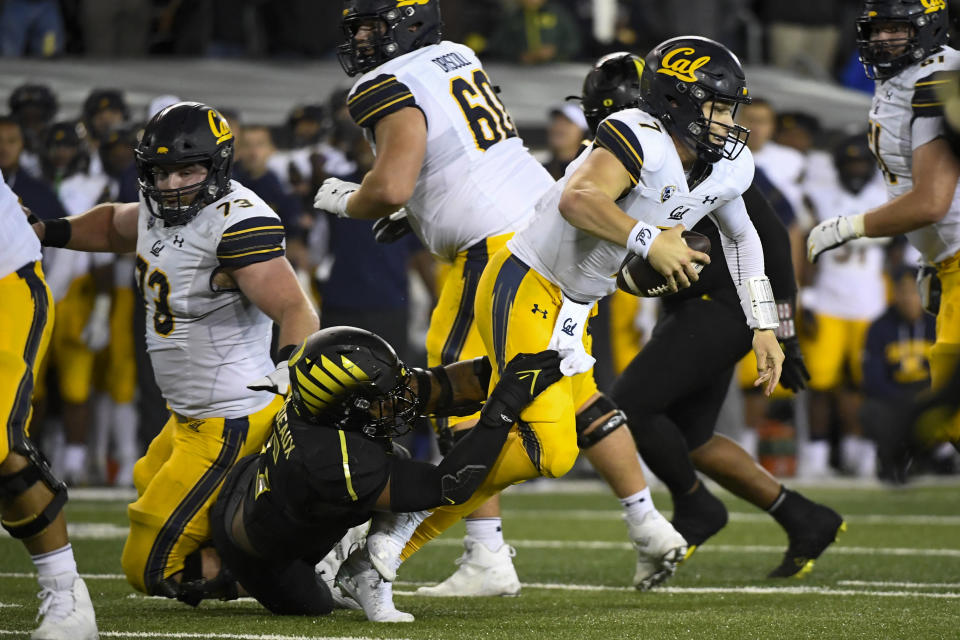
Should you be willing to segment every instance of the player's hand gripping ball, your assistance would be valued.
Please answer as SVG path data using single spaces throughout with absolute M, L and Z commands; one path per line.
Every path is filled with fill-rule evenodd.
M 653 268 L 647 260 L 640 256 L 631 252 L 623 260 L 617 274 L 617 284 L 618 288 L 630 294 L 642 297 L 659 297 L 671 293 L 665 277 Z M 682 232 L 682 237 L 689 247 L 697 251 L 709 254 L 711 247 L 711 242 L 707 236 L 693 231 L 686 230 Z M 698 275 L 706 265 L 694 261 L 694 267 Z

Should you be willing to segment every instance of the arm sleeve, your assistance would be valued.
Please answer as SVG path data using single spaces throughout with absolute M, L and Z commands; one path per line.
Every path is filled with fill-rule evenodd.
M 373 130 L 379 120 L 406 107 L 414 107 L 419 108 L 413 94 L 407 85 L 401 82 L 394 75 L 382 74 L 372 79 L 359 85 L 348 99 L 347 103 L 349 112 L 355 123 L 359 126 Z
M 789 235 L 786 228 L 771 205 L 755 186 L 751 186 L 742 196 L 748 214 L 761 242 L 765 269 L 770 279 L 776 300 L 794 300 L 797 293 L 797 285 L 794 273 Z
M 752 224 L 742 197 L 738 197 L 715 210 L 709 214 L 720 232 L 721 244 L 726 262 L 748 324 L 753 329 L 756 323 L 751 312 L 752 304 L 745 284 L 749 278 L 764 276 L 764 264 L 763 249 L 757 231 Z
M 218 259 L 222 267 L 235 268 L 284 256 L 284 228 L 279 218 L 267 216 L 255 216 L 240 220 L 227 228 L 222 235 L 217 251 Z
M 390 480 L 390 494 L 391 510 L 395 512 L 418 511 L 444 505 L 461 504 L 467 501 L 485 480 L 505 443 L 511 425 L 501 426 L 475 426 L 457 443 L 436 467 L 427 463 L 399 460 L 393 463 Z

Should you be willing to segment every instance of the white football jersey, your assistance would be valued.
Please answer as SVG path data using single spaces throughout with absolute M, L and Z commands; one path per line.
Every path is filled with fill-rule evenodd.
M 375 151 L 374 127 L 381 118 L 403 108 L 414 107 L 423 111 L 427 125 L 426 153 L 414 192 L 406 205 L 412 227 L 426 247 L 437 256 L 448 261 L 482 239 L 520 229 L 540 196 L 553 184 L 553 179 L 525 147 L 510 116 L 473 51 L 464 45 L 445 41 L 396 57 L 359 78 L 348 96 L 348 107 L 355 122 L 362 127 Z
M 794 210 L 795 217 L 801 222 L 804 218 L 804 208 L 802 182 L 805 176 L 806 158 L 802 153 L 791 147 L 771 141 L 770 140 L 760 149 L 754 152 L 753 156 L 756 167 L 761 168 L 769 180 L 781 193 Z
M 64 248 L 46 247 L 43 252 L 43 266 L 47 282 L 55 302 L 59 302 L 67 293 L 71 284 L 78 278 L 90 272 L 93 267 L 105 266 L 114 260 L 113 254 L 77 251 Z M 106 174 L 91 175 L 84 173 L 77 173 L 63 180 L 58 189 L 58 195 L 68 215 L 78 215 L 103 202 L 116 200 L 116 187 Z
M 0 253 L 0 278 L 5 277 L 30 263 L 41 259 L 41 246 L 19 203 L 19 199 L 5 181 L 0 173 L 0 227 L 0 246 L 4 247 Z
M 238 290 L 217 281 L 216 277 L 225 267 L 239 267 L 284 255 L 284 230 L 277 214 L 252 191 L 233 180 L 229 193 L 203 209 L 186 225 L 168 226 L 150 214 L 141 193 L 138 226 L 136 269 L 137 284 L 145 299 L 147 348 L 159 388 L 172 410 L 189 418 L 237 418 L 255 413 L 273 400 L 273 394 L 248 390 L 245 386 L 275 369 L 270 354 L 272 320 Z
M 912 190 L 912 154 L 914 150 L 942 135 L 945 129 L 942 114 L 942 101 L 937 95 L 937 88 L 946 82 L 943 73 L 960 69 L 960 52 L 950 47 L 944 48 L 886 80 L 877 81 L 869 118 L 871 147 L 879 162 L 890 199 Z M 941 261 L 960 251 L 960 192 L 955 191 L 953 202 L 947 214 L 941 221 L 907 233 L 909 240 L 929 262 Z
M 844 319 L 873 320 L 887 308 L 886 284 L 883 275 L 885 257 L 884 246 L 889 242 L 889 238 L 861 238 L 847 243 L 821 255 L 817 263 L 817 270 L 811 293 L 804 295 L 809 307 L 816 312 Z M 809 193 L 818 222 L 837 216 L 854 215 L 886 203 L 887 197 L 882 178 L 879 173 L 856 195 L 843 188 L 835 178 L 832 185 L 821 184 L 818 189 Z
M 740 196 L 752 183 L 754 167 L 750 152 L 746 147 L 734 161 L 723 159 L 713 164 L 709 175 L 691 191 L 673 141 L 659 120 L 639 109 L 629 109 L 612 115 L 600 124 L 595 141 L 569 165 L 564 176 L 539 201 L 530 224 L 508 242 L 508 247 L 521 260 L 560 287 L 565 294 L 581 302 L 595 301 L 613 292 L 616 288 L 615 275 L 628 249 L 578 229 L 564 219 L 557 207 L 567 181 L 594 148 L 601 147 L 614 154 L 628 171 L 636 186 L 616 204 L 631 217 L 664 229 L 680 224 L 690 229 L 708 213 L 720 230 L 724 245 L 724 253 L 736 285 L 749 277 L 763 275 L 762 247 Z

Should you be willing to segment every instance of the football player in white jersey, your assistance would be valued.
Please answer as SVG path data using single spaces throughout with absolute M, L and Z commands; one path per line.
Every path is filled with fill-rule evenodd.
M 856 475 L 871 477 L 876 473 L 876 451 L 873 442 L 864 438 L 858 416 L 861 397 L 857 389 L 862 379 L 862 359 L 869 325 L 887 308 L 887 295 L 884 274 L 884 246 L 889 240 L 862 238 L 827 253 L 818 261 L 812 284 L 803 291 L 801 304 L 808 313 L 801 332 L 801 345 L 810 374 L 809 395 L 810 439 L 801 449 L 799 474 L 811 477 L 821 477 L 829 472 L 829 444 L 827 438 L 831 421 L 831 399 L 835 399 L 843 432 L 841 450 L 844 469 Z M 833 149 L 833 176 L 808 194 L 813 213 L 819 221 L 834 216 L 855 215 L 866 209 L 883 204 L 887 200 L 883 182 L 864 135 L 855 135 L 839 140 Z
M 285 393 L 287 385 L 286 360 L 295 345 L 318 328 L 318 319 L 284 256 L 284 231 L 278 216 L 253 192 L 230 178 L 233 156 L 233 133 L 218 111 L 201 103 L 181 102 L 163 109 L 151 119 L 136 150 L 141 201 L 99 205 L 80 215 L 34 224 L 43 244 L 87 251 L 136 252 L 136 278 L 146 306 L 147 348 L 158 384 L 171 410 L 170 418 L 133 470 L 138 499 L 127 508 L 131 524 L 121 561 L 128 580 L 139 592 L 177 598 L 181 580 L 193 581 L 218 575 L 210 554 L 197 551 L 210 537 L 208 512 L 230 467 L 242 456 L 261 450 L 283 398 L 268 391 Z M 279 325 L 278 367 L 270 358 L 271 320 Z
M 5 426 L 0 442 L 0 524 L 12 537 L 22 541 L 36 568 L 41 589 L 40 625 L 30 636 L 31 640 L 95 640 L 99 637 L 93 608 L 86 585 L 79 575 L 62 510 L 67 498 L 66 485 L 54 476 L 45 458 L 29 439 L 27 431 L 32 413 L 31 401 L 36 383 L 38 368 L 50 342 L 54 313 L 53 297 L 45 281 L 41 263 L 41 248 L 13 192 L 0 176 L 0 242 L 4 248 L 0 255 L 0 298 L 3 302 L 0 312 L 0 420 Z
M 554 183 L 549 175 L 524 147 L 507 112 L 475 54 L 466 46 L 441 40 L 439 10 L 435 1 L 415 2 L 391 0 L 347 0 L 344 12 L 345 43 L 340 50 L 340 60 L 349 75 L 363 73 L 348 96 L 349 111 L 376 149 L 376 163 L 360 185 L 331 178 L 318 190 L 315 207 L 343 216 L 371 219 L 388 217 L 404 205 L 410 225 L 434 255 L 453 264 L 432 318 L 427 340 L 428 364 L 436 366 L 486 353 L 473 316 L 478 282 L 491 256 L 503 247 L 509 237 L 526 224 L 539 198 Z M 608 470 L 615 493 L 630 506 L 647 487 L 631 439 L 615 406 L 598 393 L 590 375 L 591 391 L 586 386 L 578 404 L 578 434 L 596 433 L 595 438 L 581 441 L 591 462 Z M 503 543 L 497 509 L 486 510 L 468 523 L 467 556 L 484 551 L 475 543 L 480 539 L 500 564 L 506 581 L 494 588 L 497 593 L 516 593 L 520 587 L 510 560 L 511 549 Z M 423 540 L 431 538 L 464 515 L 439 514 L 425 522 Z M 476 422 L 471 415 L 456 425 L 462 431 Z M 579 450 L 575 447 L 564 454 L 575 458 Z M 561 476 L 567 469 L 546 472 Z M 674 534 L 667 522 L 662 527 Z
M 960 360 L 960 194 L 957 189 L 960 178 L 960 160 L 951 151 L 946 138 L 942 102 L 936 90 L 949 82 L 949 75 L 960 68 L 960 52 L 948 46 L 948 15 L 945 0 L 867 0 L 857 21 L 859 54 L 868 76 L 877 80 L 870 115 L 870 143 L 885 178 L 889 202 L 858 215 L 832 218 L 819 223 L 808 236 L 808 258 L 815 262 L 822 253 L 856 238 L 894 236 L 903 233 L 931 267 L 942 288 L 941 299 L 937 316 L 937 338 L 930 357 L 932 387 L 936 389 L 944 385 Z M 954 423 L 935 436 L 938 440 L 960 441 L 960 425 Z

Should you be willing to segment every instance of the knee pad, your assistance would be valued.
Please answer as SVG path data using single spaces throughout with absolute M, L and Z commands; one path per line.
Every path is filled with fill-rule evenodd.
M 601 395 L 596 401 L 576 416 L 577 445 L 582 450 L 590 448 L 609 435 L 621 426 L 627 423 L 626 415 L 605 395 Z M 615 412 L 588 433 L 584 433 L 593 423 L 611 411 Z
M 25 439 L 23 445 L 14 447 L 13 451 L 24 456 L 28 462 L 27 466 L 14 474 L 0 477 L 0 498 L 12 500 L 23 494 L 38 482 L 43 482 L 53 493 L 53 498 L 41 512 L 27 519 L 16 522 L 0 521 L 0 525 L 14 538 L 27 539 L 34 537 L 44 531 L 57 517 L 67 500 L 67 486 L 54 476 L 46 459 L 29 439 Z

